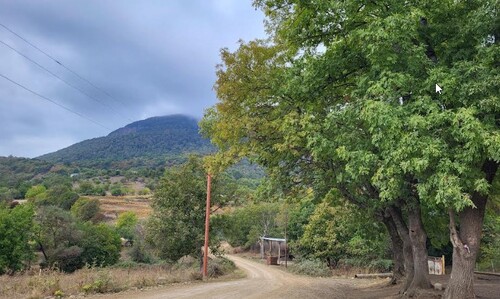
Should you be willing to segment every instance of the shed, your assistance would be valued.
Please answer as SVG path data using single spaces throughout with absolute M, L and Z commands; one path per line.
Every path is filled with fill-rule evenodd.
M 273 242 L 277 242 L 278 253 L 277 260 L 277 264 L 280 264 L 281 260 L 281 244 L 284 244 L 285 248 L 284 250 L 285 256 L 285 263 L 288 259 L 287 246 L 287 240 L 283 238 L 262 237 L 260 237 L 260 247 L 261 259 L 265 258 L 264 246 L 265 242 L 268 242 L 270 246 L 269 247 L 269 256 L 273 257 L 272 256 Z

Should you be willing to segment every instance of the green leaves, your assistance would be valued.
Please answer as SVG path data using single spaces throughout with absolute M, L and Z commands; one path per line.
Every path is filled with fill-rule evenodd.
M 387 203 L 410 196 L 420 198 L 425 205 L 449 207 L 459 210 L 472 204 L 470 197 L 473 192 L 488 194 L 489 188 L 481 165 L 489 159 L 500 161 L 499 123 L 500 103 L 498 96 L 500 76 L 498 43 L 490 38 L 498 31 L 496 1 L 434 1 L 423 3 L 390 0 L 383 3 L 360 3 L 356 1 L 269 1 L 254 1 L 268 15 L 268 28 L 272 42 L 255 41 L 241 44 L 239 49 L 232 53 L 225 49 L 221 52 L 222 62 L 217 71 L 218 79 L 215 86 L 220 102 L 204 117 L 210 128 L 205 130 L 222 152 L 217 155 L 226 166 L 233 159 L 249 155 L 290 185 L 307 187 L 315 186 L 325 194 L 327 189 L 341 186 L 347 188 L 354 199 L 377 199 Z M 442 95 L 435 93 L 435 83 L 443 87 Z
M 191 156 L 185 164 L 167 169 L 156 191 L 152 201 L 153 213 L 150 217 L 147 225 L 148 241 L 158 253 L 160 257 L 174 262 L 185 255 L 199 256 L 204 240 L 205 214 L 207 182 L 206 175 L 201 158 L 196 156 Z M 211 205 L 221 207 L 228 201 L 233 199 L 234 187 L 222 173 L 212 179 Z M 211 237 L 213 245 L 217 245 L 217 238 Z
M 34 213 L 33 208 L 30 204 L 23 205 L 19 205 L 12 209 L 7 208 L 4 204 L 0 204 L 0 275 L 7 273 L 13 273 L 23 269 L 34 256 L 29 242 L 32 236 L 33 228 L 33 219 Z

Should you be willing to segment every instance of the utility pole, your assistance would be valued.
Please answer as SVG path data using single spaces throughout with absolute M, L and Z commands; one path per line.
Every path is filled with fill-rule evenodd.
M 287 268 L 288 253 L 287 242 L 287 235 L 288 217 L 288 205 L 286 206 L 285 217 L 285 268 Z
M 203 257 L 203 277 L 205 280 L 208 276 L 208 255 L 209 233 L 209 226 L 210 210 L 211 188 L 211 176 L 209 173 L 207 176 L 207 188 L 206 209 L 205 230 L 204 256 Z

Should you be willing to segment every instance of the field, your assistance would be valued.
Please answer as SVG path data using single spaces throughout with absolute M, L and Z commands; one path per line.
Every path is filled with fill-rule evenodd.
M 150 197 L 144 196 L 106 196 L 102 197 L 96 196 L 95 198 L 99 199 L 101 205 L 101 209 L 106 218 L 114 219 L 121 213 L 128 211 L 134 212 L 139 219 L 145 219 L 149 216 L 152 211 L 150 204 Z

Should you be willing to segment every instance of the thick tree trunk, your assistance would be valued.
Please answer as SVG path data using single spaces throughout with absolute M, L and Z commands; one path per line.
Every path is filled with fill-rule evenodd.
M 411 297 L 420 289 L 427 289 L 432 287 L 429 279 L 428 268 L 428 257 L 426 245 L 427 237 L 423 224 L 421 216 L 420 204 L 418 200 L 414 199 L 409 205 L 408 208 L 409 236 L 411 243 L 413 255 L 414 269 L 414 274 L 413 279 L 407 291 L 409 297 Z
M 409 236 L 408 229 L 403 219 L 402 213 L 400 209 L 394 206 L 390 206 L 387 210 L 395 224 L 398 234 L 401 239 L 403 243 L 403 250 L 402 250 L 404 262 L 405 276 L 405 280 L 402 286 L 400 293 L 405 293 L 408 288 L 413 280 L 414 272 L 413 256 L 411 242 Z
M 455 220 L 455 213 L 451 210 L 449 211 L 450 223 L 450 238 L 453 245 L 453 265 L 450 279 L 444 295 L 444 299 L 458 299 L 475 298 L 473 285 L 474 275 L 474 268 L 480 244 L 483 223 L 487 196 L 473 192 L 472 199 L 475 207 L 467 207 L 459 213 L 460 226 L 460 230 L 457 231 Z M 483 166 L 483 170 L 487 181 L 491 184 L 498 168 L 498 163 L 491 161 L 486 161 Z
M 457 233 L 455 222 L 455 214 L 450 210 L 450 234 L 453 246 L 453 265 L 450 279 L 444 297 L 446 299 L 456 299 L 475 298 L 473 285 L 475 261 L 479 250 L 483 220 L 486 202 L 486 197 L 477 195 L 473 200 L 476 207 L 468 207 L 459 213 L 460 225 L 461 229 Z
M 393 274 L 391 284 L 396 284 L 402 282 L 405 276 L 405 271 L 403 250 L 404 246 L 403 242 L 397 231 L 395 224 L 391 216 L 387 214 L 382 216 L 382 221 L 386 227 L 388 231 L 389 235 L 391 239 L 391 246 L 393 257 Z

